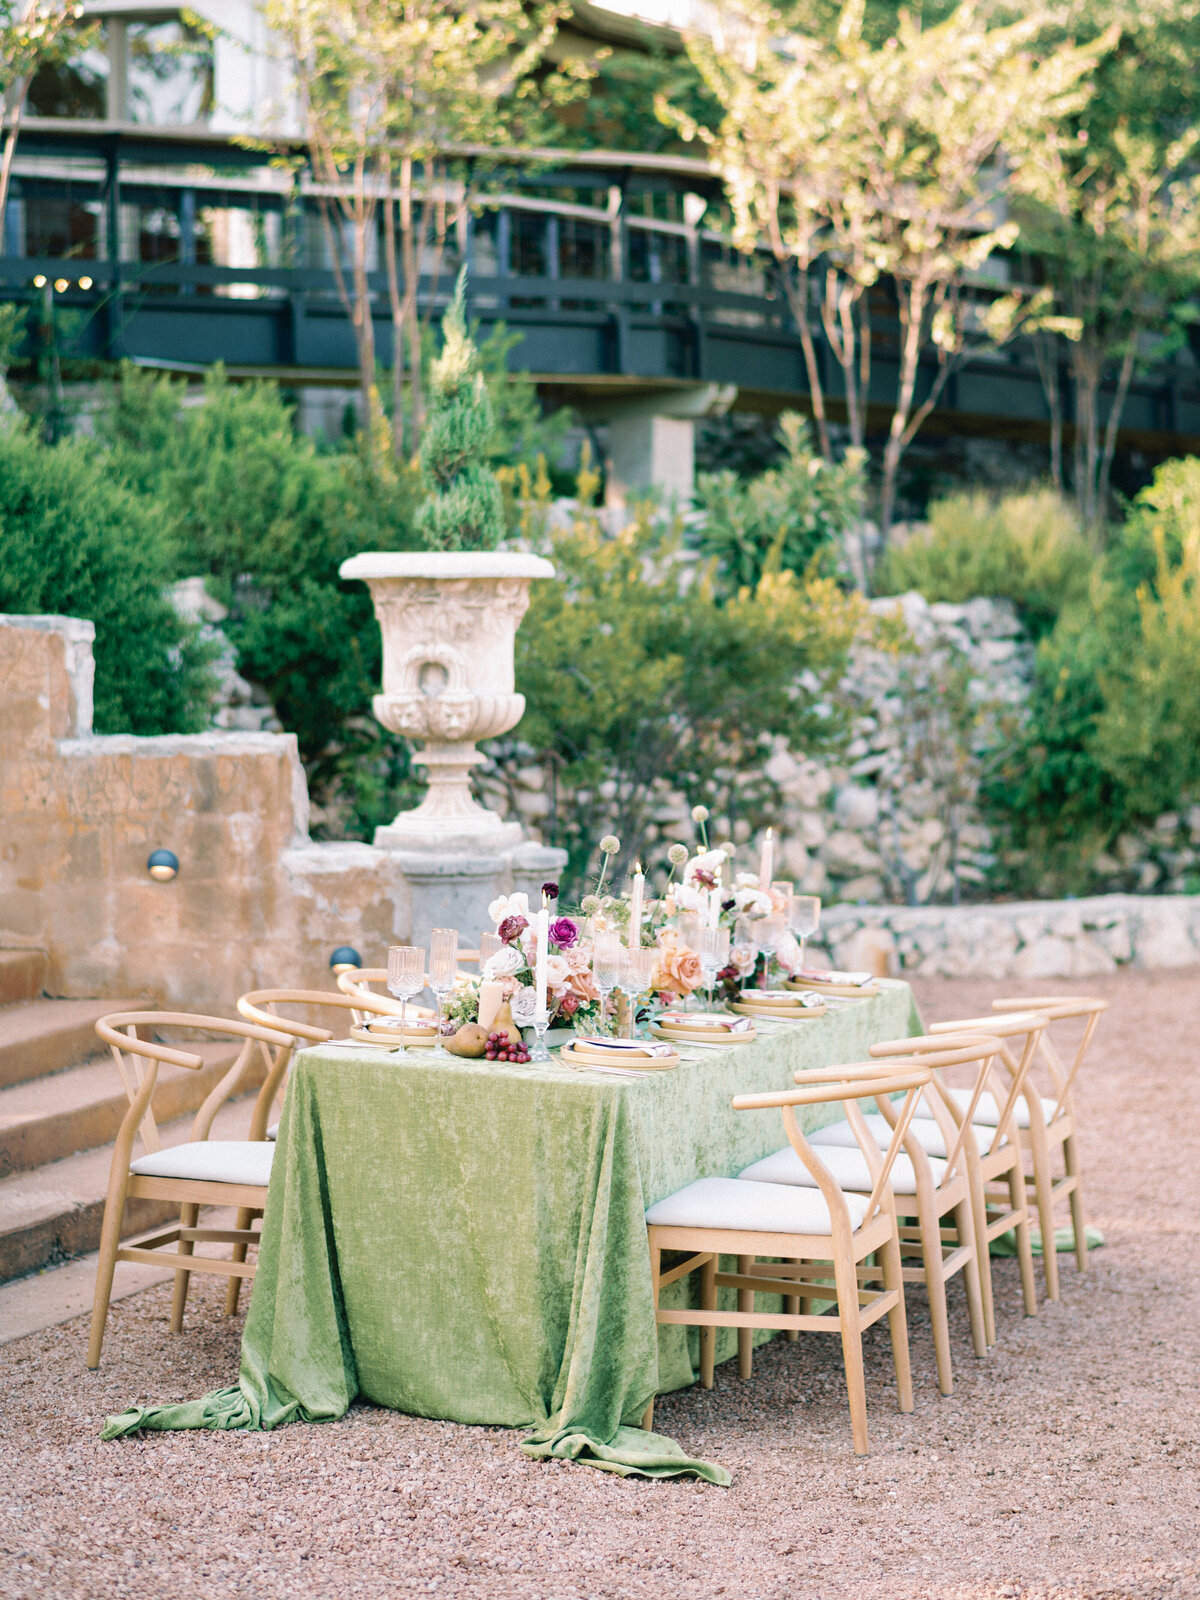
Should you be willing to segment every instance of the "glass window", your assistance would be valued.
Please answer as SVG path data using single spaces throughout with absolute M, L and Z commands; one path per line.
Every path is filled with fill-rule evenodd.
M 559 220 L 559 275 L 568 278 L 598 278 L 607 276 L 608 230 L 601 225 L 590 223 L 568 215 Z
M 28 114 L 35 116 L 101 120 L 106 114 L 109 60 L 106 41 L 100 37 L 84 52 L 67 64 L 43 64 L 31 80 L 27 103 Z
M 206 122 L 212 113 L 214 97 L 214 49 L 212 41 L 198 28 L 179 19 L 160 22 L 130 22 L 127 27 L 128 49 L 128 111 L 131 122 L 155 126 L 185 125 Z
M 101 206 L 99 201 L 79 201 L 64 195 L 32 194 L 26 192 L 23 203 L 25 255 L 36 257 L 97 259 L 101 235 Z

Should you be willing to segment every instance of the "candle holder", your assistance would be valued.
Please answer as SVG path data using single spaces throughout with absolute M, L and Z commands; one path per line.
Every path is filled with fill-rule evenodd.
M 545 1038 L 549 1025 L 549 1015 L 547 1010 L 543 1008 L 537 1011 L 534 1018 L 535 1042 L 530 1054 L 530 1062 L 547 1062 L 552 1059 L 550 1052 L 545 1042 Z

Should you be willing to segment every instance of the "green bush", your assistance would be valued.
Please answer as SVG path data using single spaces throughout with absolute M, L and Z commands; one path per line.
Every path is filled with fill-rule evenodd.
M 835 743 L 844 725 L 828 700 L 865 611 L 861 598 L 845 594 L 832 579 L 798 579 L 791 573 L 769 574 L 725 602 L 714 589 L 709 572 L 689 586 L 677 530 L 664 530 L 650 517 L 633 521 L 615 538 L 605 534 L 596 515 L 585 511 L 552 538 L 549 550 L 561 581 L 534 584 L 531 607 L 516 640 L 517 687 L 527 697 L 527 710 L 506 755 L 518 767 L 534 759 L 545 771 L 549 813 L 543 824 L 545 838 L 569 849 L 568 881 L 579 884 L 602 834 L 611 828 L 623 841 L 623 861 L 646 852 L 663 785 L 711 808 L 715 817 L 761 825 L 775 816 L 778 795 L 763 769 L 777 735 L 786 734 L 800 748 L 812 751 Z
M 755 586 L 769 566 L 805 574 L 816 557 L 824 555 L 830 567 L 836 566 L 841 545 L 862 518 L 864 497 L 864 463 L 852 452 L 842 463 L 829 465 L 813 450 L 808 425 L 797 413 L 784 413 L 778 429 L 785 453 L 782 464 L 746 481 L 730 470 L 698 476 L 695 499 L 702 516 L 699 535 L 702 552 L 716 558 L 726 583 L 733 588 Z
M 179 618 L 163 591 L 173 575 L 171 544 L 154 506 L 114 478 L 104 457 L 86 440 L 69 441 L 49 448 L 23 423 L 0 425 L 0 612 L 65 614 L 95 622 L 95 731 L 146 734 L 195 731 L 207 726 L 212 686 L 205 666 L 211 656 L 194 629 Z
M 927 528 L 886 552 L 875 574 L 875 592 L 892 595 L 916 589 L 929 600 L 961 603 L 978 596 L 1012 599 L 1035 638 L 1048 631 L 1063 608 L 1085 596 L 1094 558 L 1074 508 L 1054 490 L 1041 489 L 998 497 L 979 490 L 953 494 L 930 507 Z

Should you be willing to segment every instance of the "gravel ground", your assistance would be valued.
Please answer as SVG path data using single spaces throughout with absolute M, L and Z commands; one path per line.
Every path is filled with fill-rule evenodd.
M 167 1336 L 168 1287 L 154 1288 L 113 1308 L 102 1370 L 83 1370 L 84 1318 L 0 1349 L 4 1425 L 0 1435 L 0 1594 L 189 1600 L 213 1597 L 461 1595 L 519 1597 L 727 1596 L 735 1600 L 1195 1600 L 1200 1594 L 1200 1456 L 1197 1440 L 1198 1280 L 1195 1257 L 1200 1101 L 1194 1042 L 1200 1034 L 1200 973 L 1163 973 L 1040 986 L 1040 992 L 1105 992 L 1112 1001 L 1080 1087 L 1089 1216 L 1108 1237 L 1085 1279 L 1063 1258 L 1063 1301 L 1024 1319 L 1013 1262 L 997 1263 L 998 1344 L 983 1363 L 971 1357 L 961 1290 L 952 1291 L 956 1394 L 939 1400 L 922 1291 L 908 1297 L 918 1409 L 906 1418 L 895 1410 L 884 1334 L 872 1329 L 867 1360 L 873 1455 L 853 1457 L 836 1340 L 813 1337 L 759 1351 L 750 1385 L 727 1363 L 710 1394 L 695 1389 L 660 1401 L 655 1424 L 690 1450 L 728 1464 L 734 1487 L 618 1479 L 580 1466 L 527 1461 L 504 1430 L 458 1427 L 359 1406 L 333 1427 L 288 1426 L 271 1435 L 185 1433 L 100 1444 L 99 1423 L 134 1399 L 186 1398 L 232 1379 L 240 1329 L 220 1315 L 221 1285 L 198 1281 L 182 1338 Z M 927 1020 L 975 1014 L 999 991 L 995 985 L 935 981 L 916 986 Z

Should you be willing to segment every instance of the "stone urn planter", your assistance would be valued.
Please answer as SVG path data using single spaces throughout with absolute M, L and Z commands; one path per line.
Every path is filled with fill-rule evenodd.
M 484 761 L 474 742 L 504 734 L 518 723 L 525 709 L 524 697 L 515 692 L 513 638 L 529 603 L 530 581 L 555 576 L 551 562 L 529 553 L 474 552 L 362 553 L 341 564 L 340 577 L 367 582 L 382 632 L 384 691 L 373 699 L 374 714 L 384 727 L 419 744 L 415 760 L 427 769 L 429 789 L 422 803 L 376 831 L 375 845 L 397 851 L 480 856 L 511 852 L 524 839 L 520 823 L 507 823 L 475 801 L 469 786 L 470 767 Z

